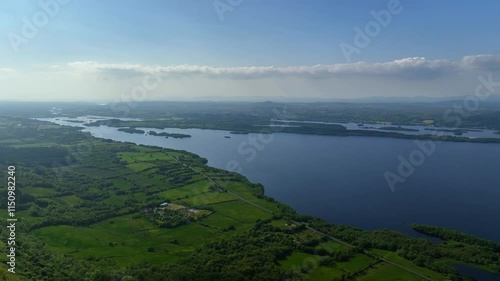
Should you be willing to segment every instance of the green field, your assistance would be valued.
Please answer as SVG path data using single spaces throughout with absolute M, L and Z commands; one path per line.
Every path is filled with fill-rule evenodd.
M 227 217 L 232 218 L 241 222 L 254 223 L 259 219 L 270 218 L 271 216 L 270 214 L 251 205 L 241 201 L 237 200 L 237 201 L 226 202 L 222 203 L 214 204 L 211 205 L 217 212 L 222 214 Z
M 111 257 L 121 264 L 146 261 L 159 263 L 165 260 L 175 260 L 182 256 L 186 251 L 193 250 L 198 246 L 201 239 L 209 241 L 218 238 L 216 234 L 210 232 L 204 227 L 194 224 L 174 229 L 159 229 L 145 219 L 134 219 L 130 215 L 110 219 L 85 227 L 60 226 L 48 227 L 36 230 L 34 234 L 40 237 L 55 251 L 74 254 L 76 257 L 85 258 L 91 257 L 107 258 Z M 150 247 L 155 248 L 155 253 L 147 252 Z M 177 240 L 179 245 L 168 243 L 173 240 Z M 110 243 L 115 244 L 110 247 Z
M 337 263 L 336 267 L 344 271 L 351 272 L 357 272 L 369 267 L 370 265 L 375 263 L 377 261 L 365 255 L 361 254 L 356 254 L 354 257 L 347 262 L 341 262 Z
M 441 280 L 446 280 L 446 277 L 433 271 L 426 268 L 420 267 L 409 261 L 397 255 L 396 253 L 384 250 L 374 249 L 369 252 L 371 252 L 380 256 L 390 261 L 395 262 L 415 272 L 419 273 L 432 279 L 440 281 Z
M 58 192 L 53 189 L 49 188 L 33 187 L 24 187 L 23 189 L 26 193 L 38 198 L 51 197 L 55 195 L 60 194 Z
M 206 205 L 225 202 L 238 200 L 236 197 L 230 194 L 226 193 L 214 192 L 215 191 L 211 192 L 208 192 L 195 195 L 190 197 L 186 199 L 181 199 L 176 201 L 174 201 L 180 203 L 178 204 L 183 204 L 183 203 L 194 206 L 202 205 Z
M 201 181 L 196 183 L 178 188 L 168 190 L 158 193 L 158 197 L 159 196 L 164 199 L 174 200 L 178 200 L 182 199 L 189 198 L 196 195 L 207 192 L 209 191 L 210 183 L 207 181 Z
M 287 270 L 300 269 L 300 267 L 304 264 L 308 263 L 312 263 L 317 264 L 317 260 L 315 256 L 314 255 L 301 252 L 294 252 L 283 261 L 279 261 L 281 269 Z
M 318 280 L 333 280 L 333 278 L 340 278 L 347 273 L 339 269 L 331 267 L 320 266 L 318 267 L 307 274 L 307 280 L 315 281 Z
M 349 249 L 349 247 L 345 245 L 338 242 L 333 241 L 329 241 L 320 244 L 315 247 L 318 249 L 323 249 L 331 253 L 331 252 L 335 252 Z
M 97 168 L 81 167 L 73 170 L 77 173 L 79 173 L 84 175 L 93 176 L 91 177 L 106 178 L 113 177 L 117 175 L 116 172 L 107 169 Z
M 367 271 L 367 274 L 356 280 L 361 281 L 422 281 L 422 278 L 393 265 L 385 263 L 381 263 L 383 264 L 378 264 L 374 266 L 374 268 Z
M 62 205 L 73 206 L 83 202 L 85 201 L 74 195 L 68 195 L 70 196 L 56 197 L 50 198 L 44 199 L 44 200 L 58 204 Z

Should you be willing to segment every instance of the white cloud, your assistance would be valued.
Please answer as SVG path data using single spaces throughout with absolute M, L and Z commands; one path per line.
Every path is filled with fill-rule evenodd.
M 70 62 L 68 65 L 71 70 L 98 75 L 107 79 L 114 78 L 120 78 L 124 79 L 151 73 L 174 78 L 196 76 L 204 76 L 209 78 L 228 79 L 251 79 L 285 77 L 324 78 L 330 78 L 346 76 L 378 77 L 419 80 L 424 79 L 435 79 L 455 72 L 466 71 L 471 68 L 489 71 L 500 70 L 500 55 L 465 56 L 461 61 L 439 60 L 431 60 L 421 57 L 405 58 L 388 62 L 376 63 L 360 62 L 344 64 L 281 67 L 271 66 L 256 66 L 222 67 L 191 65 L 173 65 L 167 66 L 132 64 L 127 63 L 115 64 L 100 63 L 93 61 Z
M 334 98 L 353 98 L 375 96 L 403 97 L 408 96 L 431 96 L 438 97 L 468 95 L 474 91 L 478 82 L 478 76 L 487 73 L 492 73 L 495 81 L 500 81 L 500 55 L 475 55 L 453 60 L 414 57 L 379 63 L 363 62 L 344 64 L 301 66 L 253 66 L 225 67 L 190 65 L 172 65 L 168 66 L 125 63 L 104 63 L 92 61 L 79 61 L 56 65 L 35 66 L 30 70 L 16 70 L 0 67 L 0 99 L 53 100 L 114 100 L 123 96 L 130 96 L 133 89 L 144 83 L 143 78 L 149 74 L 164 78 L 158 86 L 147 93 L 147 99 L 154 100 L 207 97 L 214 96 L 231 98 L 241 96 L 266 96 L 299 97 L 305 99 L 309 97 Z M 12 73 L 16 75 L 5 75 Z
M 494 55 L 482 54 L 484 55 L 466 56 L 462 59 L 462 64 L 466 67 L 471 67 L 479 69 L 486 71 L 499 71 L 500 69 L 500 55 Z

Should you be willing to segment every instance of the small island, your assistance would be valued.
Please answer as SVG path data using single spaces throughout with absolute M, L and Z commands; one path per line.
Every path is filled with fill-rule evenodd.
M 119 128 L 118 131 L 121 131 L 126 132 L 132 134 L 144 134 L 145 132 L 145 131 L 133 128 Z
M 423 130 L 431 131 L 446 132 L 450 133 L 454 133 L 456 135 L 461 135 L 470 131 L 478 131 L 476 130 L 455 129 L 448 129 L 430 128 L 426 128 Z
M 154 131 L 149 131 L 149 135 L 158 136 L 163 136 L 167 138 L 171 137 L 174 138 L 189 138 L 192 136 L 187 134 L 168 133 L 166 132 L 158 133 Z
M 85 121 L 79 120 L 63 120 L 63 121 L 71 123 L 81 123 L 79 124 L 85 123 Z
M 377 129 L 381 130 L 385 130 L 398 131 L 407 131 L 418 132 L 419 130 L 417 129 L 407 128 L 399 126 L 395 127 L 394 126 L 392 127 L 381 127 Z

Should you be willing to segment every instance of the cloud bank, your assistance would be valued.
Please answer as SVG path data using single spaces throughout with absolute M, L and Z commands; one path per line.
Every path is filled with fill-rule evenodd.
M 500 81 L 500 55 L 484 55 L 464 56 L 456 60 L 415 57 L 405 58 L 387 62 L 365 62 L 304 66 L 248 66 L 226 67 L 191 65 L 152 65 L 125 63 L 106 63 L 94 61 L 76 61 L 63 64 L 16 70 L 0 66 L 0 99 L 45 100 L 111 100 L 130 94 L 136 86 L 143 85 L 145 77 L 155 77 L 162 81 L 152 90 L 148 91 L 146 99 L 157 100 L 205 99 L 205 97 L 220 97 L 228 99 L 246 97 L 284 97 L 305 99 L 309 98 L 356 98 L 376 96 L 399 97 L 421 96 L 444 97 L 466 95 L 472 94 L 478 82 L 479 75 L 492 74 L 495 81 Z M 153 79 L 148 83 L 156 83 Z
M 68 63 L 69 69 L 79 72 L 96 74 L 108 78 L 112 77 L 124 79 L 149 74 L 161 75 L 162 77 L 173 78 L 199 76 L 216 79 L 250 79 L 296 77 L 319 79 L 352 76 L 420 80 L 425 79 L 436 79 L 450 74 L 473 70 L 488 71 L 500 71 L 500 55 L 477 55 L 464 57 L 460 60 L 454 61 L 441 59 L 431 60 L 421 57 L 415 57 L 405 58 L 388 62 L 376 63 L 362 62 L 326 65 L 298 66 L 279 67 L 273 66 L 256 66 L 222 67 L 191 65 L 175 65 L 167 66 L 132 64 L 125 63 L 117 64 L 100 63 L 93 61 L 80 61 Z

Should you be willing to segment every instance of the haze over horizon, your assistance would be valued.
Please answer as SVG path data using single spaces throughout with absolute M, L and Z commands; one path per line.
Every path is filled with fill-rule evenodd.
M 0 100 L 63 101 L 110 101 L 132 94 L 144 100 L 185 100 L 218 98 L 237 101 L 249 97 L 265 98 L 281 97 L 292 100 L 349 99 L 376 97 L 452 97 L 473 94 L 482 76 L 492 81 L 500 81 L 500 38 L 496 36 L 500 23 L 496 18 L 500 2 L 484 1 L 481 6 L 471 2 L 442 1 L 438 2 L 396 1 L 373 1 L 368 4 L 349 1 L 250 1 L 241 1 L 230 7 L 227 1 L 116 1 L 65 1 L 48 0 L 40 2 L 12 1 L 3 4 L 0 20 L 0 32 L 6 38 L 0 46 Z

